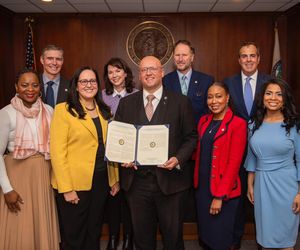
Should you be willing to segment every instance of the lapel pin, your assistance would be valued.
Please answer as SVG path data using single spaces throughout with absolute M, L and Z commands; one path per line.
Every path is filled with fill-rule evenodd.
M 65 89 L 65 92 L 68 92 L 68 89 Z
M 194 83 L 198 83 L 197 79 Z
M 164 99 L 163 103 L 166 104 L 167 98 L 167 96 L 163 96 L 165 97 L 162 99 Z

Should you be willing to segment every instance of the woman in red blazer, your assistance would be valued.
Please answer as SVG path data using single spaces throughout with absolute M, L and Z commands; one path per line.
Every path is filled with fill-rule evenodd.
M 204 249 L 219 250 L 226 250 L 231 249 L 235 215 L 236 214 L 241 193 L 241 186 L 239 176 L 239 170 L 243 157 L 246 144 L 247 134 L 247 126 L 246 121 L 234 115 L 228 104 L 230 98 L 228 88 L 222 83 L 215 83 L 208 89 L 207 102 L 211 114 L 206 115 L 201 117 L 198 126 L 199 140 L 197 150 L 194 174 L 194 186 L 196 190 L 196 194 L 199 236 L 203 244 Z

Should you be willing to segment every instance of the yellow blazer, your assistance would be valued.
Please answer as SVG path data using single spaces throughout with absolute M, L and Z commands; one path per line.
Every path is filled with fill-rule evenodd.
M 67 192 L 72 190 L 79 191 L 90 190 L 92 185 L 92 181 L 98 145 L 98 138 L 96 128 L 90 116 L 87 114 L 85 119 L 80 119 L 71 115 L 67 110 L 67 105 L 65 102 L 56 105 L 51 124 L 50 133 L 50 151 L 52 167 L 51 185 L 61 193 Z M 118 165 L 113 163 L 108 163 L 108 173 L 109 185 L 112 186 L 119 181 Z M 107 131 L 107 121 L 102 116 L 97 107 L 97 109 L 102 128 L 103 142 L 105 146 Z

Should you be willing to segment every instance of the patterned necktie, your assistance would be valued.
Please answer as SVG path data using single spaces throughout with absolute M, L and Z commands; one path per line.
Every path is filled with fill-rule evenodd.
M 187 78 L 184 74 L 182 77 L 181 86 L 182 93 L 183 95 L 187 95 L 188 90 L 187 85 Z
M 51 81 L 47 82 L 48 87 L 47 85 L 46 96 L 46 103 L 53 107 L 54 109 L 54 91 L 52 85 L 55 83 L 52 81 Z
M 149 95 L 146 97 L 148 101 L 148 102 L 145 107 L 145 112 L 147 117 L 149 121 L 151 121 L 153 114 L 154 110 L 152 102 L 155 98 L 155 96 L 150 94 L 151 95 Z
M 253 103 L 253 95 L 251 85 L 250 83 L 251 77 L 247 77 L 246 80 L 244 88 L 244 99 L 246 107 L 248 114 L 249 116 L 251 113 L 251 111 Z

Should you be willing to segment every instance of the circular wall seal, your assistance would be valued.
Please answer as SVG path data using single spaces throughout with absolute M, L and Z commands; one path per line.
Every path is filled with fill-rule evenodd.
M 163 25 L 157 22 L 151 21 L 147 21 L 137 25 L 132 29 L 127 38 L 126 47 L 127 52 L 130 59 L 138 66 L 143 57 L 151 55 L 157 57 L 161 62 L 164 66 L 170 59 L 172 55 L 173 49 L 174 39 L 169 29 Z

